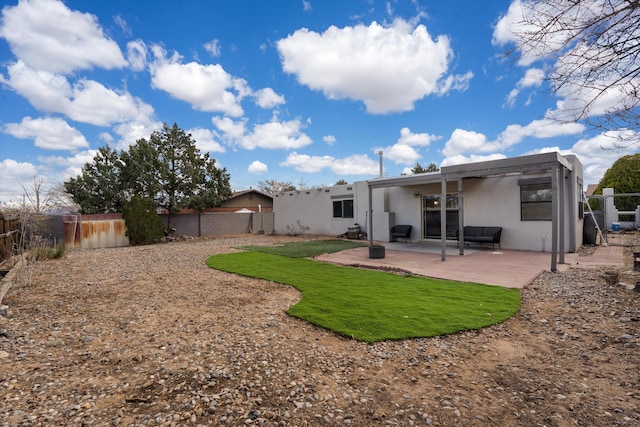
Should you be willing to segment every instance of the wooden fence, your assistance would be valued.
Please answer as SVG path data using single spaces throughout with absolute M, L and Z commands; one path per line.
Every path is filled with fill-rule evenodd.
M 13 218 L 9 219 L 5 218 L 0 218 L 0 262 L 1 262 L 11 257 L 14 253 L 14 249 L 18 241 L 20 224 L 18 218 Z

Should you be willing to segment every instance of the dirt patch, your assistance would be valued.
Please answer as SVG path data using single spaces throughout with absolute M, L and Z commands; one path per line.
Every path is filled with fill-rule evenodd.
M 235 236 L 226 238 L 194 240 L 151 246 L 69 252 L 63 259 L 38 263 L 30 285 L 15 285 L 5 297 L 10 316 L 0 319 L 0 425 L 7 425 L 326 425 L 555 426 L 640 424 L 640 294 L 627 284 L 606 287 L 600 268 L 573 268 L 563 273 L 545 273 L 522 292 L 522 308 L 514 318 L 493 327 L 444 337 L 366 344 L 346 339 L 287 316 L 284 311 L 301 297 L 295 289 L 272 282 L 241 277 L 207 268 L 204 261 L 211 255 L 235 251 L 234 246 L 246 244 L 272 244 L 305 238 L 274 236 Z

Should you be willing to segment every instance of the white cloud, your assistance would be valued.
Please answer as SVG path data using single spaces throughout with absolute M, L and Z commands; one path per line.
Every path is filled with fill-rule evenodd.
M 279 165 L 282 166 L 289 166 L 300 172 L 311 173 L 315 173 L 320 171 L 323 169 L 331 167 L 335 160 L 332 156 L 324 155 L 326 156 L 312 156 L 304 154 L 298 154 L 297 152 L 293 152 L 288 155 L 286 160 Z
M 120 28 L 125 35 L 129 36 L 133 33 L 132 32 L 126 20 L 120 15 L 117 15 L 113 17 L 115 24 Z
M 331 170 L 338 175 L 373 175 L 377 176 L 379 173 L 379 162 L 370 158 L 364 154 L 356 154 L 342 159 L 336 159 L 332 165 Z
M 421 157 L 417 150 L 411 146 L 402 144 L 393 144 L 395 145 L 384 147 L 377 147 L 373 149 L 373 152 L 378 153 L 381 149 L 384 153 L 384 157 L 388 159 L 393 161 L 398 164 L 408 164 L 415 163 Z
M 135 71 L 142 71 L 146 68 L 147 60 L 147 48 L 145 43 L 141 40 L 135 40 L 127 43 L 127 59 L 131 68 Z
M 153 86 L 165 91 L 175 98 L 190 103 L 193 109 L 210 112 L 220 112 L 232 117 L 238 117 L 243 115 L 243 110 L 239 102 L 251 92 L 245 80 L 234 77 L 225 71 L 221 65 L 217 64 L 204 65 L 194 62 L 182 64 L 178 54 L 168 57 L 163 48 L 155 44 L 152 48 L 155 59 L 150 65 Z
M 2 9 L 3 16 L 0 35 L 6 39 L 13 53 L 31 68 L 56 73 L 70 73 L 78 69 L 90 69 L 97 66 L 108 69 L 126 67 L 126 62 L 117 44 L 105 36 L 94 15 L 70 10 L 63 2 L 54 0 L 22 0 L 15 7 L 7 6 Z
M 162 129 L 163 124 L 159 122 L 151 122 L 131 121 L 129 122 L 121 123 L 114 128 L 115 133 L 120 136 L 120 140 L 115 148 L 120 149 L 128 149 L 130 145 L 134 145 L 138 139 L 148 139 L 152 132 L 158 130 Z
M 303 9 L 305 12 L 309 12 L 312 11 L 312 6 L 310 1 L 308 0 L 303 0 Z
M 454 78 L 448 83 L 446 74 L 453 55 L 448 37 L 439 35 L 434 41 L 423 24 L 416 26 L 398 18 L 391 26 L 385 27 L 373 22 L 369 26 L 359 25 L 342 29 L 332 26 L 322 34 L 306 29 L 301 29 L 277 43 L 284 71 L 295 75 L 300 83 L 314 90 L 322 91 L 328 99 L 352 99 L 364 102 L 368 112 L 378 114 L 413 110 L 415 102 L 430 94 L 441 94 L 453 88 L 463 88 L 471 75 Z
M 640 152 L 640 136 L 634 134 L 630 131 L 621 130 L 616 132 L 608 132 L 602 133 L 590 138 L 579 139 L 572 147 L 569 151 L 578 156 L 584 167 L 584 180 L 586 184 L 598 183 L 603 176 L 607 169 L 611 167 L 616 160 L 622 156 L 635 154 Z M 627 141 L 624 148 L 620 148 L 621 141 Z M 628 143 L 635 138 L 636 143 L 629 145 Z
M 257 160 L 252 162 L 249 166 L 247 170 L 250 173 L 260 175 L 268 172 L 268 168 L 267 165 Z
M 20 123 L 9 123 L 5 125 L 3 131 L 17 138 L 24 139 L 33 139 L 36 146 L 48 150 L 75 150 L 81 148 L 88 147 L 89 145 L 84 136 L 76 129 L 72 127 L 64 120 L 57 118 L 41 118 L 33 119 L 30 117 L 24 117 Z
M 237 140 L 243 137 L 246 131 L 246 127 L 247 119 L 242 119 L 235 122 L 230 118 L 226 117 L 219 117 L 217 116 L 212 118 L 212 122 L 214 126 L 223 132 L 225 139 L 233 141 L 233 140 Z
M 497 160 L 506 158 L 505 154 L 493 153 L 495 154 L 483 155 L 479 155 L 473 154 L 466 156 L 460 154 L 450 157 L 445 158 L 441 164 L 441 167 L 446 166 L 469 163 L 480 162 L 484 161 Z
M 58 113 L 63 114 L 75 121 L 103 126 L 130 120 L 148 121 L 153 114 L 153 108 L 149 105 L 125 91 L 119 93 L 93 80 L 81 79 L 72 86 L 63 75 L 30 69 L 22 60 L 8 66 L 9 80 L 0 75 L 0 82 L 5 83 L 30 102 L 35 108 L 48 113 Z
M 329 145 L 334 145 L 337 141 L 334 135 L 328 135 L 323 137 L 323 141 Z
M 466 130 L 458 129 L 454 130 L 450 138 L 446 143 L 442 151 L 445 156 L 452 158 L 463 153 L 483 153 L 503 151 L 521 142 L 528 137 L 540 139 L 546 139 L 563 136 L 580 134 L 585 130 L 585 126 L 577 123 L 561 123 L 546 119 L 534 120 L 524 126 L 516 124 L 509 125 L 494 141 L 489 141 L 484 134 Z
M 526 137 L 532 137 L 541 139 L 580 134 L 585 130 L 585 126 L 578 123 L 561 123 L 547 119 L 534 120 L 525 126 L 514 124 L 508 126 L 498 137 L 497 144 L 501 149 L 505 149 L 519 143 Z
M 260 90 L 255 93 L 256 101 L 257 105 L 265 109 L 270 109 L 285 103 L 285 96 L 276 94 L 271 88 L 265 88 Z
M 58 156 L 39 156 L 38 161 L 47 168 L 50 182 L 62 182 L 72 177 L 76 177 L 82 173 L 83 166 L 88 163 L 93 163 L 93 160 L 97 153 L 97 150 L 86 150 L 77 153 L 70 157 Z
M 462 92 L 466 91 L 469 87 L 470 82 L 474 75 L 471 71 L 469 71 L 462 75 L 450 75 L 443 79 L 438 82 L 437 93 L 439 95 L 444 95 L 449 92 L 453 90 Z
M 215 140 L 215 135 L 211 130 L 202 128 L 187 129 L 187 133 L 191 133 L 192 137 L 196 142 L 196 147 L 203 152 L 213 152 L 224 153 L 226 150 L 220 143 Z
M 207 52 L 208 52 L 214 57 L 219 57 L 221 53 L 220 42 L 218 39 L 214 39 L 204 44 L 203 46 Z
M 75 121 L 102 126 L 133 120 L 147 122 L 153 114 L 153 108 L 138 98 L 134 97 L 129 92 L 116 92 L 93 80 L 81 80 L 74 85 L 71 99 L 65 100 L 65 108 L 62 112 Z
M 408 127 L 401 128 L 400 135 L 401 135 L 397 142 L 397 144 L 413 146 L 418 146 L 425 147 L 430 145 L 434 141 L 441 139 L 441 137 L 436 135 L 424 133 L 412 133 Z
M 381 150 L 384 152 L 384 156 L 398 164 L 403 164 L 407 165 L 417 162 L 421 157 L 418 151 L 415 147 L 427 147 L 434 141 L 441 139 L 440 136 L 424 133 L 414 133 L 407 127 L 403 127 L 400 132 L 400 137 L 394 145 L 385 147 L 377 147 L 372 151 L 377 152 Z
M 0 162 L 0 200 L 7 201 L 12 200 L 17 201 L 23 193 L 20 183 L 24 183 L 33 179 L 33 177 L 37 175 L 38 171 L 37 167 L 31 163 L 23 162 L 18 162 L 12 159 L 5 159 Z
M 446 157 L 454 157 L 461 153 L 477 151 L 484 151 L 489 144 L 485 135 L 477 132 L 460 129 L 455 129 L 452 133 L 450 139 L 446 142 L 442 152 Z M 495 145 L 492 145 L 489 150 L 494 149 Z
M 522 4 L 520 0 L 513 0 L 511 3 L 506 14 L 500 17 L 493 29 L 492 44 L 496 46 L 502 46 L 511 43 L 515 43 L 517 39 L 514 31 L 521 25 L 524 14 L 523 16 Z
M 113 142 L 113 137 L 110 133 L 106 132 L 101 132 L 99 135 L 99 139 L 103 141 L 108 144 L 109 144 Z
M 540 87 L 544 81 L 545 75 L 544 70 L 537 68 L 531 68 L 526 71 L 522 79 L 517 82 L 516 86 L 509 94 L 505 102 L 508 107 L 514 107 L 516 99 L 519 94 L 523 89 L 531 87 Z
M 337 159 L 329 155 L 321 156 L 312 156 L 293 152 L 288 155 L 286 160 L 279 165 L 282 166 L 289 166 L 300 172 L 309 173 L 314 173 L 319 172 L 324 169 L 329 169 L 338 175 L 376 175 L 379 169 L 379 165 L 377 161 L 371 159 L 366 155 L 354 155 L 341 159 Z
M 297 149 L 308 145 L 312 143 L 312 139 L 301 130 L 306 126 L 298 119 L 288 121 L 274 121 L 267 123 L 255 125 L 252 132 L 236 141 L 243 148 L 251 150 L 256 148 L 275 149 Z

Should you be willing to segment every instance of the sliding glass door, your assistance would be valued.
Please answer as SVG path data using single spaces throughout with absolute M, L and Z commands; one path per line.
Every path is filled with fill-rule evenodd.
M 441 195 L 427 195 L 423 197 L 422 209 L 423 221 L 423 239 L 441 239 Z M 459 227 L 458 216 L 458 199 L 457 195 L 447 195 L 446 200 L 446 238 L 455 240 L 457 231 Z

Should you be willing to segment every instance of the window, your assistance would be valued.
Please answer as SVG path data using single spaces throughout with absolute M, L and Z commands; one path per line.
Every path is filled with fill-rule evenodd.
M 340 200 L 338 201 L 333 201 L 333 218 L 354 218 L 354 209 L 353 200 Z
M 584 193 L 583 192 L 583 185 L 581 181 L 579 179 L 577 187 L 578 195 L 577 201 L 578 199 L 578 218 L 582 220 L 583 218 L 584 220 L 584 203 L 586 202 Z
M 545 182 L 539 182 L 542 180 L 537 180 L 531 183 L 520 182 L 521 216 L 521 220 L 525 221 L 529 220 L 546 221 L 552 220 L 552 191 L 550 178 Z

